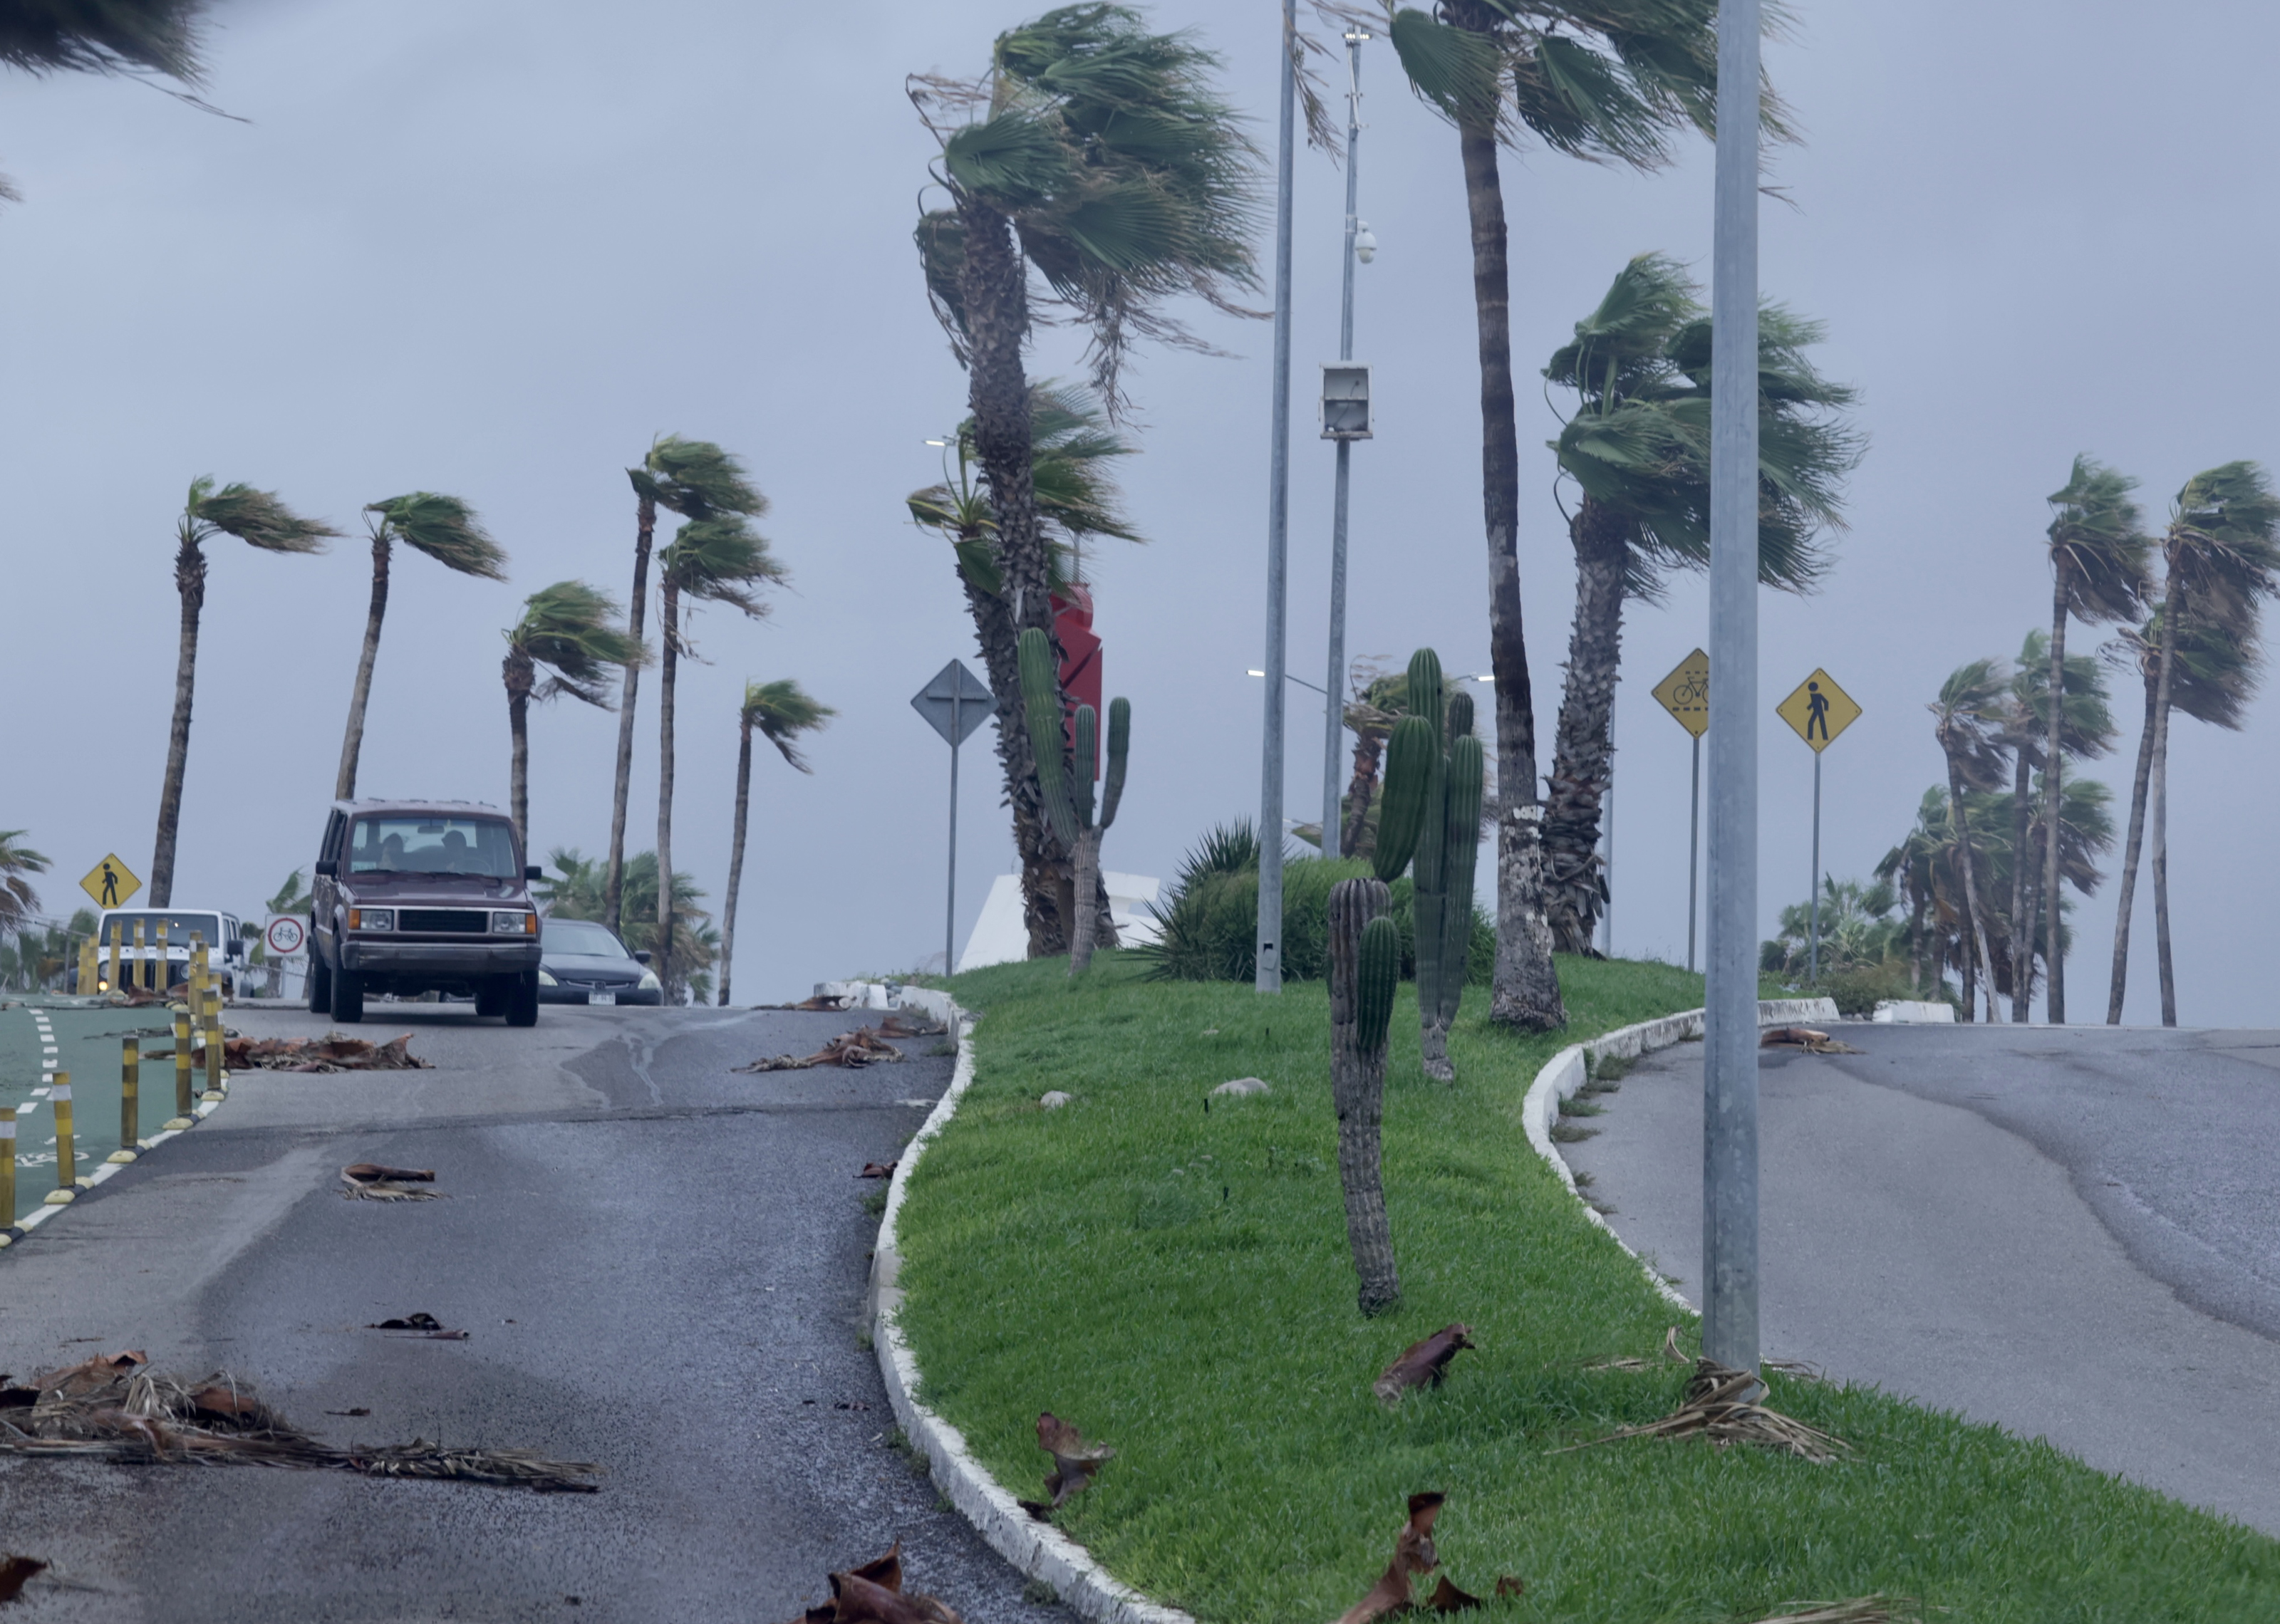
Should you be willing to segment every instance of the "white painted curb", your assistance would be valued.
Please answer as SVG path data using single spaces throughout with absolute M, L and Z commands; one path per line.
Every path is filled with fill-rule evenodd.
M 1561 1102 L 1577 1094 L 1587 1080 L 1586 1054 L 1593 1059 L 1632 1058 L 1703 1035 L 1705 1011 L 1698 1009 L 1621 1028 L 1585 1043 L 1566 1047 L 1544 1066 L 1530 1086 L 1522 1107 L 1523 1123 L 1531 1144 L 1575 1197 L 1585 1216 L 1638 1261 L 1651 1283 L 1668 1303 L 1691 1314 L 1699 1311 L 1631 1249 L 1597 1211 L 1583 1198 L 1573 1174 L 1550 1136 Z M 1760 1000 L 1757 1007 L 1760 1028 L 1803 1020 L 1838 1021 L 1840 1015 L 1832 999 Z

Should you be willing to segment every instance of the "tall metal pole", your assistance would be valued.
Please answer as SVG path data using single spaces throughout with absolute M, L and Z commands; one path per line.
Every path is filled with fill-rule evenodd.
M 1710 697 L 1709 890 L 1706 946 L 1703 1352 L 1727 1367 L 1754 1370 L 1760 1355 L 1758 1041 L 1756 1016 L 1758 426 L 1757 339 L 1760 35 L 1760 0 L 1719 0 L 1713 286 L 1713 393 L 1709 665 L 1717 676 Z
M 1601 915 L 1602 931 L 1601 951 L 1605 957 L 1612 958 L 1612 866 L 1614 842 L 1613 762 L 1616 706 L 1614 697 L 1611 692 L 1608 728 L 1610 745 L 1607 781 L 1604 795 L 1602 881 L 1607 891 Z
M 951 728 L 948 834 L 948 885 L 945 930 L 945 978 L 955 973 L 954 946 L 959 750 L 962 734 L 960 723 L 961 698 L 957 682 L 951 684 Z
M 1697 969 L 1696 952 L 1698 920 L 1699 833 L 1701 788 L 1701 740 L 1698 735 L 1692 739 L 1691 798 L 1690 818 L 1689 920 L 1686 967 L 1691 974 Z
M 1287 667 L 1287 550 L 1295 84 L 1292 49 L 1296 36 L 1295 0 L 1283 0 L 1282 17 L 1273 389 L 1265 670 L 1265 697 L 1255 988 L 1259 993 L 1280 993 L 1282 982 L 1280 942 L 1282 905 L 1282 871 L 1285 684 Z
M 1809 943 L 1809 981 L 1818 986 L 1818 957 L 1819 920 L 1822 889 L 1820 852 L 1822 793 L 1822 754 L 1815 750 L 1814 760 L 1814 784 Z
M 1336 442 L 1326 707 L 1326 736 L 1323 774 L 1323 856 L 1338 856 L 1341 758 L 1344 735 L 1343 697 L 1345 690 L 1345 635 L 1350 456 L 1352 442 L 1343 437 Z M 1345 148 L 1345 202 L 1339 360 L 1351 362 L 1353 351 L 1353 316 L 1358 220 L 1359 64 L 1360 45 L 1368 36 L 1357 28 L 1344 35 L 1349 50 L 1349 120 Z

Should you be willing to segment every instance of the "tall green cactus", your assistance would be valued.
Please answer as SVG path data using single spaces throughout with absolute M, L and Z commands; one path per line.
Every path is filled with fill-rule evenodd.
M 1474 732 L 1474 704 L 1469 695 L 1447 693 L 1437 653 L 1421 648 L 1411 658 L 1406 680 L 1411 713 L 1397 724 L 1387 753 L 1377 858 L 1378 875 L 1390 881 L 1406 866 L 1411 873 L 1422 1068 L 1441 1081 L 1454 1077 L 1446 1052 L 1446 1035 L 1459 1010 L 1468 955 L 1484 756 Z
M 1356 1038 L 1363 1047 L 1382 1056 L 1387 1045 L 1390 1019 L 1399 980 L 1401 952 L 1399 931 L 1390 917 L 1381 915 L 1370 920 L 1363 930 L 1360 944 L 1356 992 Z
M 1366 1315 L 1380 1312 L 1398 1300 L 1399 1284 L 1382 1184 L 1381 1133 L 1388 1031 L 1399 976 L 1400 934 L 1387 912 L 1390 894 L 1386 882 L 1375 877 L 1344 880 L 1332 888 L 1329 902 L 1332 1085 L 1337 1116 L 1338 1161 L 1352 1255 L 1358 1275 L 1358 1305 Z
M 1445 1035 L 1459 1013 L 1471 946 L 1474 898 L 1485 776 L 1485 752 L 1481 741 L 1470 732 L 1471 707 L 1468 697 L 1460 696 L 1465 731 L 1455 732 L 1460 712 L 1453 702 L 1451 709 L 1452 741 L 1448 758 L 1444 854 L 1444 940 L 1441 978 L 1437 1005 L 1437 1023 L 1441 1036 L 1437 1045 L 1445 1055 Z
M 1043 631 L 1028 627 L 1018 640 L 1025 722 L 1036 763 L 1043 809 L 1049 827 L 1071 855 L 1072 883 L 1067 894 L 1072 976 L 1088 968 L 1098 934 L 1098 858 L 1102 837 L 1114 821 L 1126 781 L 1131 707 L 1123 697 L 1111 700 L 1107 734 L 1107 763 L 1098 820 L 1095 816 L 1092 771 L 1098 743 L 1098 716 L 1091 705 L 1078 705 L 1073 720 L 1074 770 L 1064 738 L 1058 666 L 1050 641 Z

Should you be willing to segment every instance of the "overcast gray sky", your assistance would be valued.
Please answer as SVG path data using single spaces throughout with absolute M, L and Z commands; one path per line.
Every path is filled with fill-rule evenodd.
M 702 1 L 236 0 L 217 9 L 211 97 L 250 123 L 212 118 L 133 83 L 11 78 L 0 110 L 0 164 L 26 196 L 0 218 L 0 522 L 7 591 L 0 821 L 56 858 L 50 909 L 108 849 L 147 873 L 173 670 L 173 520 L 193 475 L 254 481 L 352 531 L 363 503 L 418 487 L 465 495 L 513 556 L 512 584 L 473 582 L 400 554 L 363 757 L 366 792 L 506 799 L 508 758 L 498 634 L 532 589 L 572 575 L 627 591 L 633 516 L 623 470 L 661 429 L 715 439 L 743 455 L 775 507 L 764 526 L 795 576 L 765 625 L 706 607 L 694 627 L 706 665 L 682 667 L 676 858 L 718 902 L 726 873 L 736 697 L 745 679 L 793 675 L 843 714 L 813 748 L 813 778 L 758 760 L 736 989 L 772 999 L 827 975 L 909 967 L 939 944 L 946 751 L 905 700 L 949 657 L 978 665 L 944 548 L 908 526 L 900 497 L 938 473 L 925 441 L 961 414 L 965 384 L 928 312 L 908 235 L 932 149 L 901 88 L 909 71 L 974 72 L 1022 6 L 972 0 L 889 0 L 860 9 Z M 2280 458 L 2261 362 L 2273 237 L 2266 65 L 2280 47 L 2280 12 L 2238 0 L 2144 9 L 2086 0 L 1884 6 L 1798 0 L 1799 32 L 1768 58 L 1807 137 L 1777 161 L 1795 207 L 1765 211 L 1765 291 L 1829 324 L 1826 370 L 1860 387 L 1871 439 L 1838 566 L 1818 596 L 1763 601 L 1766 704 L 1824 665 L 1867 709 L 1826 758 L 1825 867 L 1865 875 L 1942 773 L 1924 707 L 1946 671 L 2048 622 L 2045 498 L 2086 450 L 2142 478 L 2154 515 L 2194 470 L 2235 457 Z M 1146 352 L 1131 376 L 1144 450 L 1125 466 L 1131 512 L 1152 542 L 1096 561 L 1109 690 L 1134 702 L 1131 780 L 1106 866 L 1165 875 L 1205 826 L 1257 807 L 1267 433 L 1267 327 L 1198 314 L 1229 358 Z M 1352 650 L 1398 658 L 1429 641 L 1453 670 L 1487 666 L 1469 262 L 1455 137 L 1408 94 L 1384 43 L 1367 47 L 1363 209 L 1383 247 L 1361 277 L 1358 354 L 1376 366 L 1379 437 L 1356 450 Z M 272 558 L 215 542 L 175 899 L 251 909 L 312 851 L 335 768 L 366 591 L 368 553 L 353 536 L 322 558 Z M 1701 147 L 1650 178 L 1536 154 L 1506 164 L 1524 459 L 1522 560 L 1539 719 L 1548 746 L 1572 588 L 1535 371 L 1629 255 L 1662 249 L 1707 269 L 1710 165 Z M 2268 1020 L 2276 717 L 2264 703 L 2239 736 L 2180 721 L 2173 741 L 2172 863 L 2182 1015 L 2191 1023 Z M 1687 740 L 1646 689 L 1707 633 L 1691 582 L 1630 617 L 1618 728 L 1614 933 L 1619 952 L 1683 956 Z M 533 843 L 605 849 L 615 720 L 566 702 L 533 719 Z M 1296 376 L 1302 404 L 1335 346 L 1340 179 L 1310 155 L 1298 186 Z M 1292 459 L 1292 668 L 1321 680 L 1331 455 L 1302 421 Z M 1764 920 L 1807 888 L 1811 756 L 1769 713 L 1762 746 Z M 1225 54 L 1227 91 L 1272 146 L 1275 0 L 1156 5 Z M 1011 854 L 983 733 L 967 750 L 959 933 Z M 2081 911 L 2071 985 L 2077 1019 L 2103 1014 L 2112 887 Z M 1290 807 L 1310 816 L 1320 774 L 1318 701 L 1293 689 Z M 641 847 L 654 826 L 655 710 L 643 704 L 633 823 Z M 2153 1017 L 2149 904 L 2142 898 L 2131 1019 Z M 1047 335 L 1036 373 L 1074 370 L 1069 336 Z M 2128 752 L 2098 770 L 2126 796 Z

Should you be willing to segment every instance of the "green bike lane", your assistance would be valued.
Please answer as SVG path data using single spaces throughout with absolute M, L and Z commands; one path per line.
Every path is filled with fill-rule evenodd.
M 143 1052 L 173 1050 L 173 1015 L 163 1004 L 131 1009 L 45 997 L 0 1004 L 0 1107 L 13 1106 L 17 1112 L 16 1212 L 0 1212 L 0 1228 L 36 1210 L 58 1183 L 58 1147 L 51 1089 L 58 1074 L 69 1074 L 73 1110 L 74 1177 L 85 1179 L 121 1147 L 122 1051 L 127 1037 L 138 1037 Z M 136 1138 L 149 1139 L 176 1116 L 173 1060 L 144 1060 L 140 1069 Z M 194 1088 L 204 1089 L 203 1072 L 193 1074 Z

